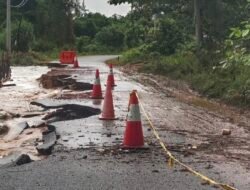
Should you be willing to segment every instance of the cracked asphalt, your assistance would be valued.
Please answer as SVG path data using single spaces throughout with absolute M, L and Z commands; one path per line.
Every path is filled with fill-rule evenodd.
M 216 188 L 208 185 L 198 178 L 177 165 L 172 168 L 167 167 L 167 159 L 149 128 L 146 118 L 142 116 L 143 129 L 148 149 L 137 151 L 122 151 L 119 146 L 122 141 L 127 111 L 129 92 L 136 89 L 140 95 L 151 118 L 163 140 L 176 157 L 195 169 L 217 181 L 232 185 L 241 190 L 248 190 L 250 186 L 249 157 L 249 145 L 247 139 L 249 139 L 249 131 L 227 120 L 222 116 L 192 105 L 180 101 L 174 97 L 168 95 L 168 91 L 158 89 L 156 85 L 150 85 L 149 80 L 154 78 L 149 76 L 141 76 L 136 73 L 125 73 L 115 68 L 114 72 L 117 85 L 113 92 L 116 115 L 119 119 L 112 122 L 100 121 L 97 115 L 86 118 L 63 121 L 52 121 L 50 124 L 56 127 L 56 132 L 60 136 L 54 148 L 53 154 L 44 159 L 20 166 L 0 168 L 0 190 L 52 190 L 113 189 L 143 189 L 204 190 Z M 25 92 L 30 99 L 43 105 L 54 106 L 69 104 L 76 104 L 101 109 L 103 105 L 86 98 L 90 91 L 79 91 L 60 89 L 46 90 L 39 88 L 39 83 L 31 83 L 38 94 L 32 95 L 35 91 Z M 73 77 L 78 82 L 86 82 L 93 83 L 96 67 L 100 70 L 102 87 L 105 91 L 105 83 L 109 68 L 103 62 L 116 56 L 88 56 L 78 58 L 81 68 L 77 69 L 68 69 Z M 228 157 L 229 152 L 236 157 L 242 156 L 232 151 L 236 146 L 229 147 L 227 143 L 233 143 L 240 138 L 242 142 L 237 145 L 238 151 L 244 154 L 245 161 Z M 225 126 L 233 131 L 231 137 L 221 137 L 220 132 Z M 34 69 L 37 76 L 47 73 L 48 69 L 38 67 Z M 19 106 L 19 110 L 25 110 L 27 98 Z M 54 72 L 68 73 L 65 69 L 54 69 Z M 18 92 L 22 92 L 22 88 L 17 85 Z M 42 109 L 31 106 L 33 110 Z M 52 93 L 53 91 L 53 96 L 44 96 Z M 9 104 L 7 109 L 12 110 Z M 65 97 L 75 97 L 70 99 Z

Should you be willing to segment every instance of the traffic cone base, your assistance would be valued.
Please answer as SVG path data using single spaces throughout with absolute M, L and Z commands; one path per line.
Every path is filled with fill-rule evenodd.
M 102 115 L 98 117 L 100 118 L 98 119 L 103 120 L 118 120 L 118 118 L 114 117 L 103 117 Z
M 77 58 L 76 59 L 74 62 L 74 66 L 72 67 L 76 68 L 79 68 L 79 64 Z
M 134 91 L 130 94 L 129 107 L 129 111 L 127 116 L 126 127 L 124 134 L 123 144 L 122 147 L 128 149 L 133 149 L 144 148 L 144 139 L 142 126 L 141 119 L 139 104 L 138 99 L 136 93 L 136 91 Z
M 102 101 L 102 99 L 93 99 L 92 103 L 94 104 L 92 105 L 101 105 Z
M 92 93 L 90 98 L 93 99 L 103 99 L 101 86 L 99 74 L 99 70 L 98 69 L 96 70 L 95 83 L 93 85 Z
M 114 87 L 118 86 L 115 84 L 112 86 L 112 91 L 114 88 Z M 107 86 L 107 84 L 104 85 Z
M 144 146 L 144 139 L 142 130 L 141 123 L 140 121 L 134 122 L 136 121 L 127 121 L 127 126 L 126 128 L 124 138 L 125 136 L 123 143 L 123 147 L 128 148 L 140 148 Z

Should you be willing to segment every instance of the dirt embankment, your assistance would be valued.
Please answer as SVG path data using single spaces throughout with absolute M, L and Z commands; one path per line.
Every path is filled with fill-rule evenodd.
M 243 167 L 249 170 L 250 168 L 250 145 L 249 141 L 250 133 L 250 110 L 237 108 L 215 100 L 210 100 L 194 91 L 186 84 L 184 82 L 172 80 L 166 77 L 142 73 L 137 72 L 142 67 L 139 63 L 138 65 L 127 65 L 119 67 L 120 70 L 125 73 L 131 78 L 151 88 L 156 100 L 154 104 L 150 103 L 146 107 L 150 110 L 150 104 L 154 110 L 151 116 L 157 118 L 154 123 L 158 123 L 158 130 L 164 135 L 164 131 L 167 131 L 185 139 L 185 143 L 179 147 L 177 148 L 188 150 L 194 153 L 199 157 L 205 159 L 209 158 L 211 161 L 218 162 L 218 160 L 228 162 L 240 162 Z M 166 143 L 172 143 L 168 134 L 166 134 Z M 157 107 L 164 110 L 164 112 L 160 111 L 155 114 Z M 145 100 L 150 97 L 144 96 Z M 161 121 L 159 125 L 159 120 Z
M 137 73 L 139 77 L 132 77 L 137 81 L 147 85 L 153 86 L 153 87 L 161 92 L 163 92 L 169 96 L 177 99 L 188 104 L 202 108 L 212 112 L 214 112 L 225 116 L 229 121 L 239 125 L 239 126 L 246 127 L 246 129 L 250 131 L 250 116 L 250 109 L 242 108 L 237 107 L 229 105 L 219 100 L 212 100 L 200 95 L 198 92 L 192 90 L 190 86 L 184 82 L 180 81 L 172 80 L 166 77 L 157 75 L 142 73 L 138 71 L 142 68 L 142 64 L 137 64 L 133 65 L 125 65 L 118 68 L 123 72 L 131 76 L 138 76 L 134 74 Z M 108 63 L 112 63 L 111 59 Z

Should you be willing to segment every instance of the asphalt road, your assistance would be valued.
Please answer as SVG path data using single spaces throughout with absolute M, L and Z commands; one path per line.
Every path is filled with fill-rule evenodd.
M 143 82 L 137 82 L 129 76 L 115 69 L 115 77 L 117 85 L 113 92 L 116 114 L 119 119 L 114 122 L 107 122 L 98 120 L 98 115 L 75 120 L 53 122 L 57 132 L 60 136 L 54 150 L 52 155 L 45 159 L 21 166 L 2 168 L 0 170 L 0 190 L 60 190 L 105 189 L 143 189 L 198 190 L 215 189 L 177 165 L 173 168 L 167 168 L 167 159 L 149 128 L 145 117 L 143 117 L 143 125 L 145 137 L 145 141 L 149 144 L 149 149 L 141 151 L 129 152 L 124 152 L 119 149 L 119 145 L 122 141 L 127 111 L 129 92 L 135 89 L 142 95 L 142 99 L 146 102 L 146 107 L 159 131 L 160 135 L 173 151 L 176 156 L 195 169 L 221 182 L 236 186 L 240 189 L 247 190 L 250 184 L 248 179 L 249 173 L 244 167 L 242 168 L 235 162 L 227 162 L 223 158 L 219 161 L 213 160 L 204 154 L 194 153 L 187 155 L 187 151 L 182 148 L 208 139 L 195 138 L 191 135 L 197 134 L 197 129 L 203 130 L 210 126 L 212 132 L 214 129 L 214 125 L 225 124 L 217 118 L 217 123 L 213 125 L 208 120 L 214 121 L 216 119 L 201 110 L 179 102 L 166 96 L 163 92 L 156 91 Z M 103 62 L 107 59 L 113 58 L 115 56 L 89 56 L 78 59 L 83 73 L 79 71 L 73 77 L 78 81 L 93 83 L 95 69 L 99 67 L 101 74 L 102 89 L 105 90 L 105 82 L 109 69 Z M 69 100 L 69 99 L 40 98 L 38 102 L 47 105 L 69 104 L 73 103 L 101 109 L 101 104 L 96 104 L 91 100 L 78 98 Z M 184 124 L 193 123 L 195 125 L 185 130 L 196 131 L 194 134 L 190 133 L 184 135 L 183 130 Z M 73 93 L 66 91 L 62 91 L 59 93 L 69 93 Z M 204 119 L 199 117 L 201 114 Z M 184 114 L 188 112 L 188 116 Z

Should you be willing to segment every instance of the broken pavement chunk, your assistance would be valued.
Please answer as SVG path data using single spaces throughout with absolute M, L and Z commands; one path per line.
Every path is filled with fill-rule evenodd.
M 21 154 L 23 155 L 20 155 L 18 159 L 16 161 L 16 165 L 19 165 L 17 166 L 25 164 L 32 162 L 31 157 L 30 159 L 29 155 L 25 154 Z
M 29 126 L 27 122 L 21 122 L 16 125 L 12 127 L 10 127 L 10 129 L 8 133 L 4 138 L 5 141 L 9 141 L 13 140 L 17 137 L 19 137 L 17 136 L 23 132 L 23 130 L 24 130 L 28 128 L 29 128 Z
M 30 155 L 23 154 L 19 152 L 16 152 L 12 154 L 1 159 L 0 160 L 0 168 L 2 167 L 6 167 L 17 166 L 29 163 L 33 161 L 29 156 Z
M 50 131 L 43 132 L 43 143 L 42 145 L 38 145 L 36 148 L 39 154 L 43 155 L 47 155 L 51 154 L 53 148 L 55 144 L 57 139 L 55 130 L 48 130 Z
M 38 128 L 45 127 L 46 126 L 46 122 L 41 120 L 42 121 L 35 121 L 31 124 L 30 125 L 31 128 Z
M 0 125 L 0 135 L 5 135 L 9 130 L 8 126 L 1 124 Z
M 229 129 L 223 129 L 222 131 L 222 135 L 231 135 L 231 130 Z

